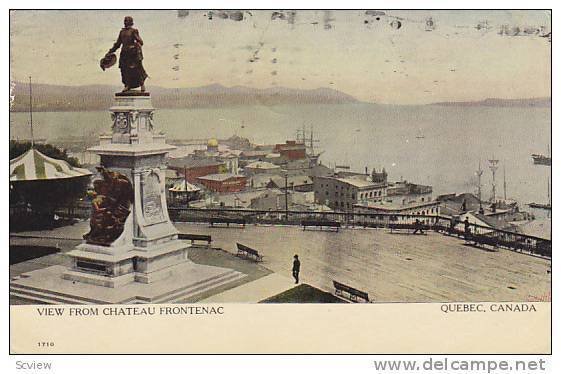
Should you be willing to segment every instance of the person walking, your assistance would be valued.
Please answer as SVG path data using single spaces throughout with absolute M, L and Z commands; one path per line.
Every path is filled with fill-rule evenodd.
M 464 221 L 464 227 L 465 239 L 467 240 L 471 237 L 470 224 L 468 218 L 466 217 Z
M 413 232 L 413 234 L 416 234 L 418 231 L 420 234 L 424 234 L 423 227 L 423 226 L 420 220 L 418 219 L 416 219 L 415 222 L 415 228 Z
M 295 284 L 298 284 L 299 282 L 300 263 L 299 259 L 297 254 L 293 256 L 295 257 L 294 258 L 292 270 L 292 274 L 295 280 Z

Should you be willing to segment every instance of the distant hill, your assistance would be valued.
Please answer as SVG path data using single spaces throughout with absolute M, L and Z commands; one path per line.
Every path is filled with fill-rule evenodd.
M 429 104 L 429 105 L 448 106 L 476 107 L 483 107 L 481 106 L 493 107 L 551 107 L 551 98 L 540 98 L 518 99 L 505 99 L 490 98 L 480 101 L 454 102 L 441 102 Z
M 321 88 L 309 90 L 292 89 L 283 87 L 278 87 L 259 89 L 240 86 L 228 87 L 216 84 L 194 88 L 165 88 L 153 86 L 147 87 L 152 95 L 153 104 L 158 108 L 175 108 L 216 107 L 234 105 L 254 105 L 299 104 L 337 104 L 359 102 L 356 98 L 342 92 L 327 88 Z M 111 106 L 113 94 L 120 91 L 119 87 L 106 85 L 66 86 L 33 84 L 33 111 L 71 111 L 104 110 Z M 10 110 L 14 111 L 27 111 L 29 107 L 28 84 L 16 82 L 13 94 L 15 99 Z

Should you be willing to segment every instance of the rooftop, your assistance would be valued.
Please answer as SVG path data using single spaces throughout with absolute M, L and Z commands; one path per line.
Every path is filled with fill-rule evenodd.
M 215 159 L 203 158 L 194 158 L 187 156 L 189 157 L 173 158 L 168 158 L 168 166 L 178 168 L 190 168 L 199 167 L 216 166 L 223 165 L 224 162 L 213 160 Z
M 204 176 L 198 177 L 197 179 L 201 180 L 220 181 L 224 181 L 233 178 L 245 178 L 244 176 L 238 175 L 231 173 L 219 173 L 217 174 L 212 174 Z
M 381 187 L 387 185 L 384 183 L 375 183 L 369 180 L 368 180 L 364 177 L 332 177 L 326 176 L 324 177 L 320 177 L 323 178 L 330 179 L 339 181 L 340 182 L 348 184 L 358 188 L 377 187 Z
M 314 183 L 311 177 L 304 175 L 289 175 L 286 181 L 289 187 L 293 186 L 298 187 L 296 186 L 310 185 Z M 270 180 L 280 188 L 285 188 L 285 180 L 284 176 L 274 175 L 270 177 Z
M 244 168 L 263 169 L 280 169 L 280 166 L 272 164 L 273 163 L 262 161 L 255 161 L 257 162 L 253 162 L 245 166 L 247 167 Z
M 516 231 L 526 235 L 529 235 L 550 240 L 551 240 L 551 219 L 547 219 L 543 218 L 530 221 L 516 222 L 511 223 L 516 226 Z
M 401 182 L 395 182 L 389 183 L 388 190 L 387 192 L 389 196 L 392 195 L 411 195 L 424 194 L 428 194 L 432 193 L 432 186 L 416 184 L 405 181 Z
M 269 154 L 271 152 L 267 150 L 250 150 L 248 151 L 243 151 L 240 155 L 240 157 L 256 157 L 263 156 L 263 157 Z

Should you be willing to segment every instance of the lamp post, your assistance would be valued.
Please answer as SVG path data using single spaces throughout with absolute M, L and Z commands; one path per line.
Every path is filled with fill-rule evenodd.
M 284 175 L 285 181 L 285 220 L 288 221 L 288 175 L 287 171 Z

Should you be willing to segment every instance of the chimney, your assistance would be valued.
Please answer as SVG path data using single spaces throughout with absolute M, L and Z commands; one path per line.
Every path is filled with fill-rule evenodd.
M 368 175 L 368 166 L 365 166 L 365 174 Z

